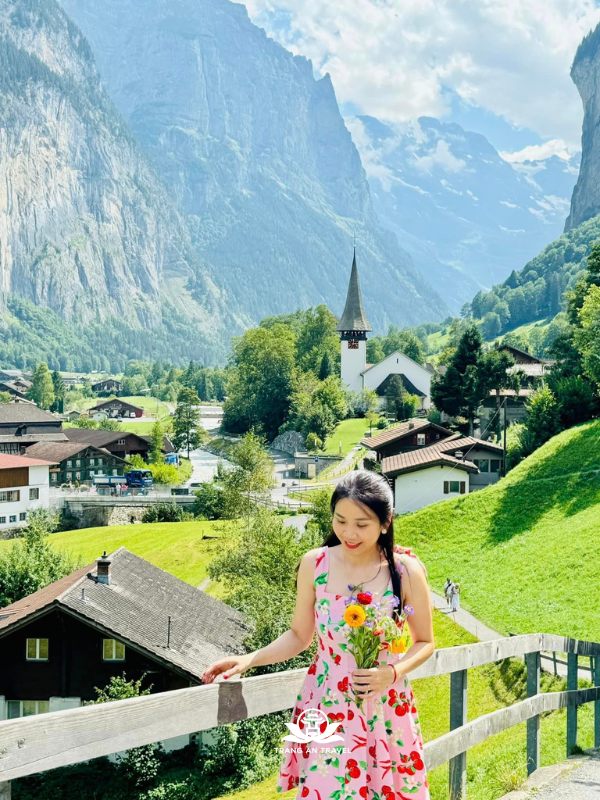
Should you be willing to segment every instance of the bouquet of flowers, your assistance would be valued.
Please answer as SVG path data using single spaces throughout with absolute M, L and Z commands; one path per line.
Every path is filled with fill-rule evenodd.
M 354 657 L 358 669 L 368 669 L 379 664 L 378 657 L 381 650 L 388 650 L 393 653 L 403 653 L 406 649 L 406 638 L 403 634 L 404 623 L 408 617 L 415 612 L 411 606 L 405 606 L 400 614 L 399 622 L 382 612 L 380 603 L 374 603 L 372 593 L 368 591 L 361 591 L 354 594 L 357 587 L 348 585 L 353 594 L 347 601 L 343 620 L 349 627 L 348 638 L 348 650 Z M 361 711 L 363 699 L 355 693 L 357 706 Z M 400 600 L 394 595 L 393 608 L 400 606 Z

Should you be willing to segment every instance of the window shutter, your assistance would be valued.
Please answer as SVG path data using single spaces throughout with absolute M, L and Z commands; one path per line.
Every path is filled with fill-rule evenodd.
M 444 493 L 447 494 L 449 493 L 449 483 L 448 481 L 444 481 Z
M 465 483 L 466 482 L 462 481 L 460 483 L 460 494 L 465 494 Z

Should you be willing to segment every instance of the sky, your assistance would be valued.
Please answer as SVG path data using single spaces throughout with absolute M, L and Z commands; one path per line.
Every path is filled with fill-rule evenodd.
M 600 22 L 600 0 L 245 0 L 251 20 L 288 49 L 311 59 L 317 78 L 329 71 L 343 115 L 367 114 L 388 122 L 402 122 L 425 115 L 456 122 L 465 128 L 484 134 L 505 157 L 522 161 L 523 155 L 545 157 L 554 153 L 573 153 L 580 149 L 583 113 L 579 94 L 568 73 L 581 38 Z

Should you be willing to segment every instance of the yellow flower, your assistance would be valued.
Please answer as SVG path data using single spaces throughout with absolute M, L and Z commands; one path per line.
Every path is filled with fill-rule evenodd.
M 360 627 L 365 622 L 366 614 L 361 605 L 351 605 L 346 608 L 344 615 L 345 622 L 352 627 Z
M 406 643 L 404 639 L 400 638 L 397 638 L 392 641 L 391 650 L 392 653 L 401 653 L 405 652 L 406 648 Z

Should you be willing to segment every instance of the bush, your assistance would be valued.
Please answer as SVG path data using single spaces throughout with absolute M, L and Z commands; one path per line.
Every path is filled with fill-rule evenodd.
M 195 493 L 196 498 L 193 508 L 194 516 L 199 517 L 203 517 L 208 520 L 222 519 L 225 512 L 225 496 L 223 490 L 219 489 L 214 483 L 205 483 Z
M 162 503 L 150 506 L 145 511 L 142 518 L 142 523 L 169 522 L 179 522 L 184 520 L 185 514 L 184 509 L 173 502 L 171 503 Z

